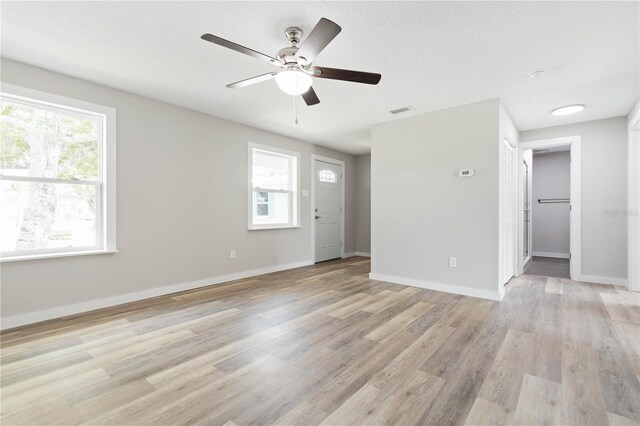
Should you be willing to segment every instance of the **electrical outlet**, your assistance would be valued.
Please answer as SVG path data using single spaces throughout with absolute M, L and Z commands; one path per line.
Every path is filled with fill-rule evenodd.
M 236 250 L 234 249 L 233 248 L 230 252 L 230 259 L 235 259 L 236 257 Z
M 454 257 L 449 257 L 449 267 L 454 268 L 458 267 L 457 266 L 457 259 Z

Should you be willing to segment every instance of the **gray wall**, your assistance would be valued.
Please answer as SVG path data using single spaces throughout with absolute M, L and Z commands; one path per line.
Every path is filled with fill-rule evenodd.
M 372 217 L 372 273 L 428 283 L 435 283 L 493 293 L 497 293 L 499 280 L 499 161 L 500 157 L 499 100 L 495 99 L 398 120 L 374 126 L 372 136 L 371 189 Z M 471 178 L 458 178 L 458 171 L 465 168 L 475 168 L 475 176 Z M 448 256 L 457 257 L 457 268 L 449 268 Z
M 356 213 L 355 218 L 356 242 L 356 251 L 362 253 L 370 253 L 371 249 L 371 154 L 361 155 L 356 157 L 356 171 L 355 184 L 356 182 L 355 195 L 356 199 L 355 204 Z
M 569 204 L 553 203 L 537 203 L 539 198 L 570 198 L 570 151 L 563 151 L 534 155 L 531 168 L 532 172 L 532 233 L 533 255 L 556 257 L 552 254 L 559 254 L 568 257 L 570 252 L 570 213 Z
M 581 183 L 582 201 L 582 274 L 600 277 L 627 278 L 627 217 L 625 213 L 627 206 L 627 151 L 628 137 L 626 117 L 613 118 L 520 132 L 521 142 L 575 135 L 581 135 L 582 179 Z
M 2 318 L 98 299 L 261 268 L 310 261 L 311 254 L 310 198 L 301 198 L 301 229 L 247 231 L 247 141 L 301 152 L 301 189 L 310 189 L 310 173 L 312 152 L 346 161 L 346 252 L 355 252 L 355 158 L 351 156 L 150 99 L 8 60 L 2 59 L 2 81 L 117 108 L 117 234 L 119 254 L 84 256 L 5 263 L 1 264 L 2 292 Z M 233 248 L 237 250 L 237 259 L 230 260 L 228 251 Z

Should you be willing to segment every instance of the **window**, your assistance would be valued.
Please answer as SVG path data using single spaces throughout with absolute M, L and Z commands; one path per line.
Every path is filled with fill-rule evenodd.
M 319 180 L 322 182 L 332 183 L 336 183 L 337 181 L 337 174 L 330 170 L 325 170 L 327 169 L 323 170 L 319 170 Z
M 296 227 L 298 223 L 298 168 L 299 154 L 292 152 L 249 143 L 249 155 L 249 229 L 262 229 Z
M 115 251 L 115 174 L 115 110 L 104 107 L 10 85 L 4 83 L 0 95 L 0 217 L 0 250 L 3 260 L 13 260 L 111 251 Z

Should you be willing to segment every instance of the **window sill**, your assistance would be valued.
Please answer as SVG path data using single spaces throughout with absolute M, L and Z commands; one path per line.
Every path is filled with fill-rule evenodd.
M 118 253 L 118 249 L 112 249 L 106 250 L 90 250 L 74 252 L 49 253 L 18 256 L 2 257 L 0 260 L 1 263 L 31 260 L 35 260 L 53 258 L 69 257 L 89 255 L 109 254 Z
M 251 231 L 273 230 L 286 229 L 299 229 L 303 227 L 301 226 L 275 226 L 271 227 L 267 226 L 265 227 L 249 227 L 248 230 Z

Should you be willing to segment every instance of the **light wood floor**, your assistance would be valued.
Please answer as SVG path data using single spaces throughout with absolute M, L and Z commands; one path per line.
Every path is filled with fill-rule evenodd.
M 2 335 L 2 424 L 211 424 L 215 425 L 298 424 L 526 424 L 637 424 L 640 419 L 640 296 L 617 287 L 577 283 L 569 280 L 525 275 L 511 283 L 506 297 L 501 303 L 367 280 L 368 259 L 351 258 L 148 300 L 7 332 Z

